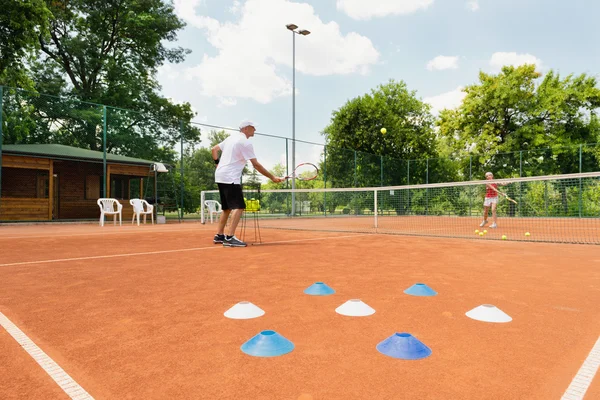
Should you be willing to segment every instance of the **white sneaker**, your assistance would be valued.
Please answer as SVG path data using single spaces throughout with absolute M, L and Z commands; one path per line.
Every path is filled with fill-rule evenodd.
M 483 227 L 487 224 L 487 220 L 485 220 L 478 226 Z
M 490 228 L 497 228 L 497 224 L 496 223 L 492 223 L 494 224 L 490 225 Z

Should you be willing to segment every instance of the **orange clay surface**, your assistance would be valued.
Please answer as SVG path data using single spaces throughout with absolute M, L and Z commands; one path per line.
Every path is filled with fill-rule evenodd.
M 147 226 L 77 225 L 0 227 L 0 310 L 96 399 L 303 399 L 560 399 L 599 336 L 600 326 L 600 247 L 589 245 L 540 243 L 261 229 L 263 245 L 227 249 L 211 243 L 216 225 L 188 223 Z M 0 394 L 0 398 L 63 399 L 67 397 L 4 329 L 0 330 Z M 433 350 L 431 357 L 413 361 L 393 359 L 378 352 L 375 345 L 397 332 L 410 332 Z M 276 358 L 255 358 L 242 353 L 239 346 L 263 330 L 275 330 L 296 344 L 293 352 Z M 471 320 L 464 313 L 482 304 L 494 304 L 514 318 L 509 324 L 494 324 Z M 263 317 L 249 320 L 229 320 L 222 315 L 228 308 L 245 299 L 267 311 Z M 358 297 L 377 311 L 369 317 L 354 318 L 338 315 L 334 308 Z M 333 296 L 306 296 L 302 290 L 319 280 L 337 290 Z M 439 292 L 435 297 L 412 297 L 402 291 L 419 281 Z M 588 393 L 599 393 L 597 376 Z M 253 231 L 246 239 L 253 243 Z

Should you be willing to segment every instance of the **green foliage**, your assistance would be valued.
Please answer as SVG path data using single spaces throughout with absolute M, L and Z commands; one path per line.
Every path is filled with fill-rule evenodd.
M 44 0 L 0 0 L 0 47 L 0 83 L 4 85 L 32 88 L 32 83 L 24 67 L 26 61 L 39 46 L 38 37 L 47 34 L 48 24 L 51 14 L 46 5 Z
M 383 183 L 381 176 L 382 155 L 385 159 L 383 163 L 396 164 L 400 158 L 404 160 L 432 157 L 436 156 L 436 139 L 433 129 L 434 119 L 430 112 L 430 107 L 416 97 L 416 93 L 408 90 L 405 82 L 396 82 L 392 80 L 384 85 L 380 85 L 369 94 L 350 100 L 339 109 L 333 112 L 331 123 L 324 130 L 328 145 L 326 158 L 327 180 L 334 186 L 378 186 L 382 184 L 397 184 L 406 183 L 406 172 L 399 168 L 384 168 L 387 172 Z M 385 126 L 386 134 L 380 132 Z M 354 173 L 356 164 L 356 176 Z
M 442 110 L 438 123 L 444 146 L 451 151 L 452 157 L 463 159 L 462 170 L 468 170 L 468 156 L 473 153 L 473 179 L 480 179 L 485 171 L 492 170 L 497 178 L 524 175 L 532 175 L 579 172 L 579 154 L 576 146 L 583 143 L 596 143 L 600 138 L 600 129 L 596 113 L 600 105 L 600 90 L 595 79 L 584 74 L 562 78 L 552 70 L 543 77 L 532 64 L 518 67 L 506 66 L 497 76 L 480 72 L 479 83 L 465 88 L 466 96 L 458 110 Z M 536 156 L 523 160 L 520 151 L 534 149 Z M 599 163 L 596 158 L 589 163 Z M 519 171 L 525 165 L 526 171 Z
M 107 127 L 107 150 L 113 153 L 171 163 L 176 155 L 171 149 L 177 145 L 182 135 L 185 141 L 199 142 L 200 130 L 189 123 L 194 115 L 190 103 L 176 104 L 158 94 L 160 88 L 155 77 L 158 68 L 165 62 L 180 63 L 188 51 L 178 47 L 167 47 L 166 43 L 176 41 L 176 34 L 184 25 L 175 14 L 172 4 L 159 0 L 50 0 L 36 4 L 51 13 L 46 34 L 36 34 L 40 51 L 37 58 L 28 64 L 30 77 L 37 92 L 61 97 L 55 97 L 15 91 L 7 95 L 5 111 L 6 118 L 15 129 L 6 131 L 6 143 L 60 143 L 96 150 L 102 150 L 104 123 Z M 17 2 L 9 2 L 8 15 L 19 11 Z M 102 105 L 107 105 L 105 122 Z

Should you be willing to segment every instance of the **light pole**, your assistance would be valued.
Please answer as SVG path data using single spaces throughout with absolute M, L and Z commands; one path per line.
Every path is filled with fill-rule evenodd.
M 297 34 L 305 36 L 309 35 L 310 31 L 306 30 L 302 30 L 296 31 L 298 28 L 298 26 L 294 24 L 289 24 L 285 27 L 292 32 L 293 42 L 293 100 L 292 131 L 292 167 L 294 170 L 296 166 L 295 159 L 295 35 Z M 295 176 L 292 179 L 292 211 L 291 215 L 294 216 L 295 214 L 295 193 L 294 191 L 296 187 Z

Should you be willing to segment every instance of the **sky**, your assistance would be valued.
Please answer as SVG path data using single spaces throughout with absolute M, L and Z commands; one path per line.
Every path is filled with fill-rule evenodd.
M 189 102 L 197 114 L 195 122 L 235 128 L 245 119 L 256 122 L 259 133 L 292 138 L 293 35 L 285 26 L 292 23 L 311 32 L 308 36 L 295 35 L 295 138 L 300 140 L 324 144 L 323 129 L 330 123 L 333 112 L 351 99 L 365 94 L 390 80 L 402 81 L 424 101 L 432 105 L 433 112 L 458 106 L 464 94 L 460 89 L 477 82 L 479 72 L 497 73 L 503 65 L 535 64 L 541 73 L 551 69 L 563 75 L 586 73 L 600 78 L 600 29 L 597 17 L 600 13 L 600 2 L 589 0 L 234 0 L 174 0 L 175 12 L 187 25 L 178 34 L 178 40 L 168 46 L 179 46 L 192 50 L 183 63 L 162 65 L 158 75 L 163 95 L 177 102 Z M 269 169 L 286 159 L 286 140 L 255 135 L 252 139 L 258 160 Z M 296 147 L 296 163 L 318 161 L 323 146 L 298 143 Z M 209 145 L 206 136 L 211 129 L 204 127 L 202 147 Z M 291 140 L 288 144 L 289 166 L 291 166 Z

